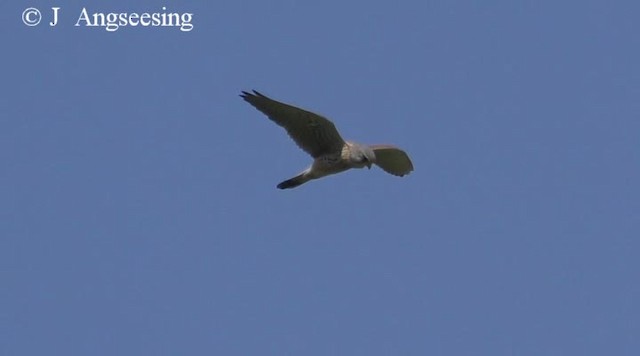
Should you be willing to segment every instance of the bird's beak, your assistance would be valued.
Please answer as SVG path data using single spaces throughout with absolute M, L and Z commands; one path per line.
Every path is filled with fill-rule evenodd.
M 372 164 L 370 163 L 372 162 L 367 162 L 367 164 L 366 164 L 369 170 L 370 169 L 371 169 Z

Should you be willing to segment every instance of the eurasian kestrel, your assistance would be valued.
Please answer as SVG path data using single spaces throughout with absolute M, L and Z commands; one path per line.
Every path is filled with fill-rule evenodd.
M 371 168 L 371 164 L 376 164 L 385 171 L 396 176 L 403 176 L 410 173 L 413 169 L 412 163 L 406 152 L 392 145 L 365 145 L 343 140 L 333 123 L 329 120 L 321 116 L 299 108 L 273 100 L 254 90 L 253 93 L 242 92 L 241 97 L 267 116 L 278 125 L 283 127 L 298 146 L 312 156 L 314 160 L 311 166 L 296 176 L 278 184 L 276 188 L 283 189 L 294 188 L 313 179 L 317 179 L 329 175 L 339 173 L 352 168 Z

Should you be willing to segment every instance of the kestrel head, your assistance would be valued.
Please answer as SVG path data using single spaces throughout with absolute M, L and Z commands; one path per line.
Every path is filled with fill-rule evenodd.
M 376 157 L 374 152 L 369 146 L 351 142 L 349 142 L 350 148 L 350 152 L 349 159 L 355 168 L 361 168 L 366 167 L 370 169 L 372 164 L 376 163 Z

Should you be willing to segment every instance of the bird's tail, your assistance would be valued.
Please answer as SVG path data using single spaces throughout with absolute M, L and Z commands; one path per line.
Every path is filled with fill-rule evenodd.
M 306 174 L 305 176 L 306 171 L 297 176 L 282 182 L 277 185 L 277 188 L 282 189 L 287 189 L 294 188 L 309 181 L 310 179 Z

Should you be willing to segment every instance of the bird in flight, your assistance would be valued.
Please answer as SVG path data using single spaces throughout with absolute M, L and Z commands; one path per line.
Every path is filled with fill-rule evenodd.
M 374 163 L 388 173 L 400 177 L 409 174 L 413 169 L 413 165 L 407 153 L 393 145 L 365 145 L 345 140 L 341 137 L 334 124 L 328 119 L 316 114 L 272 99 L 254 90 L 253 93 L 243 91 L 240 96 L 274 122 L 285 129 L 289 135 L 301 149 L 307 152 L 314 159 L 312 165 L 296 176 L 278 184 L 276 188 L 283 189 L 294 188 L 311 180 L 342 172 L 352 168 L 370 168 Z

